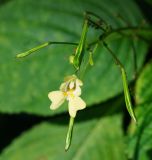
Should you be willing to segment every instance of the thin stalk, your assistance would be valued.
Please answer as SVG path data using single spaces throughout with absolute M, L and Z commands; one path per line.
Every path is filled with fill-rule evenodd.
M 53 44 L 59 44 L 74 45 L 78 45 L 78 43 L 70 42 L 54 42 L 51 41 L 47 42 L 43 44 L 37 46 L 29 50 L 16 55 L 16 58 L 23 58 L 41 49 Z
M 86 43 L 86 39 L 88 30 L 88 21 L 86 18 L 83 25 L 83 27 L 80 40 L 75 53 L 73 61 L 73 64 L 77 71 L 78 69 L 79 71 L 80 67 L 84 54 L 84 48 Z
M 116 57 L 114 53 L 108 46 L 104 41 L 103 43 L 104 47 L 110 52 L 107 53 L 110 53 L 113 58 L 115 62 L 119 67 L 121 71 L 123 85 L 124 91 L 125 101 L 127 109 L 130 115 L 135 122 L 136 122 L 136 118 L 135 114 L 133 110 L 132 101 L 131 103 L 131 98 L 130 94 L 127 80 L 127 76 L 124 68 L 122 64 L 118 58 Z
M 137 55 L 134 41 L 132 41 L 132 46 L 133 52 L 133 56 L 134 70 L 134 79 L 138 78 L 137 77 Z
M 69 126 L 66 139 L 65 150 L 66 152 L 68 150 L 71 144 L 72 137 L 74 122 L 74 118 L 72 117 L 70 117 Z

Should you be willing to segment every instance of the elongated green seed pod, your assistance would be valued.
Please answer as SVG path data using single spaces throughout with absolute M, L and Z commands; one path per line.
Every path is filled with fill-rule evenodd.
M 121 70 L 123 84 L 124 92 L 126 106 L 128 111 L 130 115 L 133 119 L 136 123 L 136 117 L 134 113 L 132 105 L 131 100 L 130 94 L 128 86 L 127 77 L 124 69 L 122 67 Z
M 78 45 L 78 43 L 70 42 L 57 42 L 49 41 L 51 42 L 47 42 L 37 46 L 31 49 L 16 55 L 16 58 L 23 58 L 30 55 L 31 54 L 41 49 L 53 44 L 57 44 L 70 45 Z
M 25 52 L 23 52 L 19 54 L 16 55 L 16 58 L 22 58 L 27 56 L 34 52 L 36 52 L 36 51 L 49 45 L 49 42 L 45 43 L 41 45 L 35 47 Z

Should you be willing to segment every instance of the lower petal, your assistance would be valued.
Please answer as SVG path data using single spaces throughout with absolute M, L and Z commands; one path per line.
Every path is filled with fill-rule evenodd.
M 58 108 L 58 106 L 59 108 L 61 104 L 62 105 L 65 100 L 65 97 L 62 91 L 53 91 L 48 94 L 49 99 L 53 102 L 52 103 L 50 107 L 50 109 L 54 110 Z
M 86 107 L 86 103 L 79 97 L 73 97 L 75 98 L 71 98 L 69 101 L 69 113 L 71 117 L 75 117 L 78 110 L 81 110 L 85 108 Z

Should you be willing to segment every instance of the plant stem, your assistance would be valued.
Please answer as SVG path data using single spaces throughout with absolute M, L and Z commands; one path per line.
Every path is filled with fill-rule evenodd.
M 55 44 L 59 44 L 74 45 L 78 45 L 78 43 L 72 42 L 54 42 L 50 41 L 48 42 L 47 42 L 43 44 L 37 46 L 29 50 L 22 53 L 16 55 L 16 58 L 22 58 L 27 56 L 33 53 L 34 52 L 35 52 L 50 45 Z
M 124 68 L 122 64 L 119 59 L 115 56 L 114 52 L 109 48 L 107 44 L 103 41 L 103 44 L 105 48 L 109 51 L 108 54 L 109 52 L 112 56 L 116 64 L 117 65 L 118 65 L 121 71 L 123 85 L 124 91 L 125 101 L 127 109 L 130 115 L 135 122 L 137 122 L 136 119 L 136 117 L 134 113 L 132 105 L 131 98 L 130 94 L 127 80 L 127 76 Z
M 65 150 L 66 152 L 68 150 L 71 144 L 72 137 L 74 122 L 74 118 L 72 117 L 70 117 L 69 126 L 66 139 Z

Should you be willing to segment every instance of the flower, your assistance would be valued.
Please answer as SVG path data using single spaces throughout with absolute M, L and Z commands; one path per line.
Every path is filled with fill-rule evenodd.
M 78 79 L 76 75 L 72 75 L 65 78 L 64 82 L 61 84 L 60 88 L 61 89 L 57 91 L 53 91 L 48 94 L 49 99 L 53 102 L 52 103 L 50 106 L 50 109 L 54 110 L 60 107 L 64 102 L 66 100 L 68 101 L 68 105 L 69 111 L 70 116 L 74 118 L 75 117 L 78 110 L 81 110 L 85 108 L 86 107 L 86 103 L 80 98 L 81 92 L 81 88 L 79 87 L 83 85 L 82 81 Z

